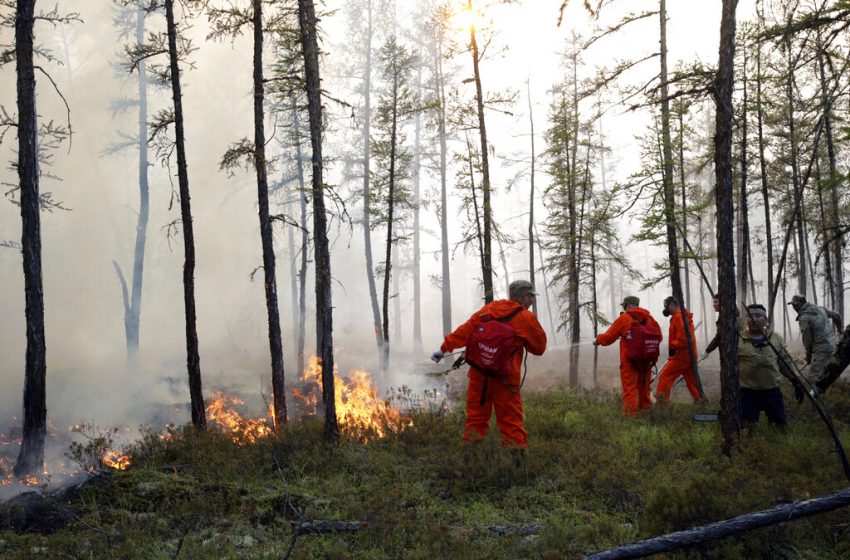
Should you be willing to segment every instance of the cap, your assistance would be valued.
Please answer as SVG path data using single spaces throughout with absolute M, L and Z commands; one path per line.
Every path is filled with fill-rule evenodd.
M 627 305 L 633 305 L 638 306 L 640 305 L 640 301 L 639 297 L 630 295 L 625 297 L 624 298 L 621 304 L 624 308 Z
M 516 280 L 511 282 L 509 286 L 509 297 L 517 297 L 527 293 L 536 296 L 537 294 L 534 290 L 534 286 L 530 281 L 526 280 Z
M 793 296 L 791 300 L 786 303 L 789 305 L 801 305 L 805 304 L 807 300 L 805 296 L 800 294 L 797 294 Z

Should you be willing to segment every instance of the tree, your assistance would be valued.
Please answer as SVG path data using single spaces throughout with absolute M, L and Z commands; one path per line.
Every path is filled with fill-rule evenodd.
M 256 174 L 261 243 L 262 247 L 264 279 L 264 290 L 266 302 L 269 346 L 271 357 L 274 425 L 279 431 L 287 422 L 284 366 L 276 276 L 276 259 L 274 250 L 273 223 L 269 208 L 269 195 L 265 127 L 265 87 L 263 61 L 264 26 L 262 6 L 264 0 L 251 0 L 251 8 L 244 11 L 232 6 L 226 10 L 210 9 L 210 17 L 220 26 L 214 30 L 214 37 L 224 34 L 239 35 L 243 26 L 250 24 L 253 38 L 253 108 L 254 136 L 253 143 L 245 140 L 230 148 L 223 158 L 222 167 L 228 167 L 242 155 L 249 155 Z M 273 16 L 269 26 L 277 26 Z
M 44 324 L 45 313 L 43 295 L 40 211 L 62 206 L 53 201 L 49 193 L 40 191 L 40 179 L 44 174 L 42 168 L 48 164 L 47 152 L 70 136 L 70 108 L 66 107 L 69 120 L 66 127 L 49 123 L 39 126 L 36 102 L 35 56 L 52 62 L 53 58 L 49 51 L 35 44 L 35 20 L 48 22 L 55 26 L 80 20 L 76 13 L 61 15 L 56 7 L 48 12 L 35 12 L 35 0 L 4 1 L 0 6 L 3 10 L 14 11 L 14 18 L 9 14 L 2 15 L 5 23 L 14 23 L 14 50 L 6 52 L 0 65 L 15 61 L 18 117 L 16 121 L 10 118 L 5 108 L 0 108 L 3 116 L 1 140 L 6 130 L 13 127 L 17 129 L 17 163 L 18 185 L 6 194 L 18 193 L 22 224 L 20 249 L 22 253 L 25 299 L 26 342 L 23 402 L 23 420 L 21 445 L 13 473 L 18 477 L 41 474 L 44 461 L 44 447 L 47 431 L 46 383 L 46 344 Z M 38 67 L 55 86 L 55 83 L 42 67 Z
M 399 241 L 394 230 L 397 221 L 401 221 L 412 208 L 412 194 L 406 183 L 410 178 L 411 152 L 405 146 L 405 136 L 402 130 L 403 121 L 416 111 L 418 103 L 410 87 L 415 58 L 392 36 L 380 50 L 379 59 L 386 88 L 380 95 L 375 122 L 376 134 L 371 140 L 376 166 L 372 181 L 374 187 L 369 202 L 371 206 L 370 212 L 375 218 L 371 227 L 386 226 L 385 260 L 383 264 L 382 327 L 383 339 L 382 372 L 388 374 L 390 345 L 389 330 L 389 313 L 390 281 L 392 274 L 392 249 Z
M 133 265 L 130 290 L 127 289 L 127 283 L 119 264 L 114 263 L 122 287 L 124 311 L 124 322 L 128 369 L 132 372 L 137 370 L 140 330 L 141 306 L 147 232 L 150 210 L 149 204 L 150 194 L 148 178 L 148 123 L 147 92 L 148 84 L 146 60 L 141 60 L 136 67 L 137 73 L 137 99 L 128 101 L 120 100 L 116 103 L 116 109 L 128 108 L 135 105 L 137 109 L 137 132 L 135 144 L 138 150 L 138 178 L 139 200 L 133 258 Z M 123 8 L 118 19 L 121 24 L 127 26 L 132 25 L 136 44 L 141 44 L 145 38 L 145 24 L 147 13 L 144 7 L 144 0 L 138 0 L 137 5 Z M 135 15 L 135 23 L 129 20 Z M 118 4 L 123 4 L 124 0 L 119 0 Z
M 127 49 L 131 70 L 135 70 L 140 62 L 160 54 L 167 54 L 168 62 L 166 66 L 150 68 L 160 79 L 169 83 L 171 87 L 173 105 L 171 110 L 163 110 L 156 114 L 152 128 L 151 138 L 155 142 L 157 153 L 164 166 L 168 167 L 172 152 L 176 153 L 178 183 L 184 251 L 183 282 L 187 363 L 192 423 L 196 428 L 205 429 L 206 421 L 198 344 L 194 278 L 195 262 L 195 246 L 191 210 L 189 183 L 186 154 L 180 71 L 180 64 L 193 49 L 191 43 L 178 29 L 174 14 L 174 0 L 149 0 L 144 8 L 149 14 L 164 7 L 166 20 L 166 33 L 150 34 L 147 42 L 135 45 Z M 197 0 L 185 0 L 182 5 L 186 9 L 184 13 L 190 16 L 193 7 L 197 4 Z M 174 141 L 166 137 L 168 128 L 174 126 Z
M 307 95 L 312 156 L 312 191 L 314 207 L 313 216 L 316 278 L 317 334 L 317 352 L 321 358 L 323 399 L 325 406 L 325 436 L 330 442 L 338 441 L 339 435 L 335 406 L 333 339 L 332 335 L 333 323 L 331 285 L 331 271 L 324 197 L 324 185 L 322 181 L 322 115 L 317 20 L 313 0 L 298 0 L 299 25 L 304 63 L 305 80 L 304 84 Z
M 734 82 L 735 18 L 737 0 L 723 0 L 720 33 L 719 61 L 714 85 L 716 109 L 715 134 L 715 196 L 717 223 L 718 291 L 720 298 L 720 310 L 718 329 L 720 338 L 721 386 L 721 410 L 720 419 L 723 438 L 722 448 L 725 455 L 730 455 L 732 447 L 737 440 L 741 425 L 740 411 L 735 269 L 734 256 L 734 223 L 732 165 L 732 94 Z

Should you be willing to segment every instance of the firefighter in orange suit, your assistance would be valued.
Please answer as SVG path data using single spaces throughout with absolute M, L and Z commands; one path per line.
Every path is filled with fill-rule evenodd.
M 596 345 L 608 346 L 620 338 L 620 368 L 623 397 L 623 414 L 630 416 L 637 416 L 638 410 L 652 408 L 652 401 L 650 395 L 650 388 L 652 364 L 647 364 L 639 370 L 627 357 L 625 337 L 632 327 L 633 323 L 645 320 L 649 323 L 653 324 L 660 330 L 657 323 L 648 310 L 641 307 L 639 298 L 635 296 L 626 296 L 621 304 L 623 312 L 604 333 L 599 334 L 593 342 Z
M 682 310 L 675 297 L 671 296 L 664 300 L 664 316 L 671 316 L 669 331 L 669 358 L 661 370 L 656 391 L 656 401 L 660 406 L 669 403 L 671 389 L 679 377 L 683 377 L 688 390 L 694 401 L 700 400 L 700 391 L 692 369 L 692 363 L 691 354 L 688 348 Z M 687 327 L 693 347 L 693 356 L 698 354 L 692 318 L 692 313 L 687 311 Z
M 482 316 L 490 315 L 494 319 L 505 318 L 515 313 L 506 323 L 515 330 L 516 350 L 510 359 L 508 376 L 504 379 L 487 377 L 473 366 L 469 369 L 464 439 L 468 441 L 485 437 L 488 432 L 491 414 L 494 410 L 502 444 L 506 447 L 525 449 L 527 445 L 527 432 L 524 426 L 524 419 L 520 391 L 523 348 L 533 355 L 542 355 L 546 348 L 547 337 L 535 314 L 528 310 L 537 295 L 531 282 L 524 280 L 516 280 L 509 285 L 509 299 L 494 301 L 484 306 L 453 332 L 446 336 L 440 348 L 432 353 L 431 359 L 439 363 L 444 354 L 465 346 L 469 337 L 481 323 Z

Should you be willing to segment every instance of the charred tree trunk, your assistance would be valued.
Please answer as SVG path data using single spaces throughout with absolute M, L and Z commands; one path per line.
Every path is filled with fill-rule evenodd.
M 312 154 L 312 180 L 316 291 L 317 323 L 317 351 L 322 361 L 322 382 L 325 411 L 325 437 L 330 442 L 338 441 L 339 433 L 335 405 L 332 298 L 331 289 L 331 266 L 327 233 L 327 224 L 322 175 L 322 116 L 317 21 L 313 0 L 298 0 L 300 36 L 305 66 L 305 85 L 307 94 Z
M 138 355 L 140 332 L 140 315 L 143 279 L 147 228 L 149 217 L 148 148 L 147 103 L 147 82 L 145 61 L 138 63 L 138 111 L 137 115 L 139 159 L 138 163 L 139 185 L 139 210 L 137 220 L 131 292 L 128 311 L 125 320 L 125 330 L 129 371 L 136 371 L 138 366 Z M 136 39 L 139 45 L 144 41 L 146 12 L 140 6 L 137 10 Z
M 736 20 L 735 15 L 737 0 L 723 0 L 722 7 L 718 71 L 714 82 L 716 107 L 714 162 L 716 178 L 715 196 L 717 228 L 718 291 L 720 298 L 720 311 L 718 330 L 720 336 L 721 388 L 721 411 L 722 451 L 728 456 L 739 435 L 741 426 L 739 388 L 738 349 L 733 223 L 734 217 L 732 169 L 732 101 Z
M 371 61 L 372 19 L 371 0 L 367 4 L 367 39 L 365 47 L 364 88 L 363 160 L 363 190 L 364 210 L 363 221 L 365 256 L 367 272 L 367 277 L 373 320 L 374 329 L 379 356 L 379 360 L 382 364 L 384 354 L 381 315 L 376 286 L 371 233 L 371 184 L 370 169 L 371 147 L 370 141 L 371 119 Z
M 271 357 L 274 421 L 276 430 L 280 430 L 287 422 L 287 415 L 284 380 L 284 366 L 276 278 L 276 260 L 274 251 L 273 228 L 269 210 L 269 199 L 265 149 L 264 114 L 263 43 L 262 0 L 253 0 L 253 70 L 254 104 L 254 163 L 256 172 L 260 228 L 263 258 L 265 296 L 268 319 L 268 334 Z
M 15 24 L 15 56 L 16 62 L 18 121 L 18 169 L 22 231 L 23 270 L 25 283 L 26 351 L 23 402 L 23 424 L 21 445 L 14 471 L 16 477 L 40 474 L 43 468 L 46 431 L 46 352 L 41 255 L 37 120 L 35 79 L 33 62 L 34 44 L 34 0 L 20 0 L 16 3 Z
M 680 271 L 680 267 L 677 240 L 675 208 L 675 196 L 673 186 L 673 167 L 672 144 L 670 128 L 670 113 L 667 76 L 666 23 L 667 25 L 666 0 L 660 0 L 659 6 L 660 24 L 660 64 L 661 117 L 662 131 L 664 199 L 668 255 L 670 265 L 671 283 L 673 295 L 681 305 L 683 320 L 687 319 L 687 310 L 684 301 Z M 693 373 L 699 389 L 700 397 L 705 398 L 698 370 L 694 342 L 691 338 L 690 329 L 685 328 L 686 339 Z
M 470 41 L 473 60 L 474 79 L 476 90 L 477 111 L 481 146 L 482 196 L 483 233 L 482 275 L 485 303 L 493 302 L 493 286 L 491 236 L 492 209 L 491 204 L 491 186 L 489 172 L 489 151 L 485 124 L 483 95 L 479 65 L 479 52 L 476 37 L 474 23 L 470 28 Z M 472 0 L 468 0 L 468 11 L 473 12 Z
M 192 425 L 202 429 L 206 428 L 205 408 L 202 390 L 200 362 L 198 347 L 197 324 L 194 290 L 195 250 L 185 146 L 185 142 L 181 87 L 177 48 L 177 32 L 174 17 L 173 0 L 165 0 L 170 68 L 170 73 L 174 110 L 175 138 L 178 169 L 178 177 L 184 247 L 184 262 L 183 275 L 186 324 L 187 362 L 191 404 Z

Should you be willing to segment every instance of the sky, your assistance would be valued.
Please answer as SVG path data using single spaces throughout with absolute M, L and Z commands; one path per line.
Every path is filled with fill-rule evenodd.
M 185 378 L 182 285 L 182 240 L 169 238 L 166 225 L 179 216 L 166 171 L 156 163 L 151 167 L 151 214 L 141 326 L 142 375 L 132 377 L 126 372 L 121 295 L 113 260 L 129 275 L 137 206 L 135 151 L 106 155 L 107 146 L 119 139 L 118 130 L 133 134 L 133 116 L 110 111 L 113 98 L 132 95 L 134 78 L 115 68 L 121 43 L 112 24 L 109 1 L 63 1 L 60 8 L 78 10 L 84 22 L 68 26 L 64 35 L 42 24 L 35 37 L 53 47 L 65 66 L 45 65 L 70 105 L 74 140 L 55 153 L 51 172 L 62 179 L 41 185 L 71 210 L 43 214 L 42 230 L 48 361 L 48 405 L 52 412 L 73 405 L 105 420 L 123 414 L 117 392 L 128 391 L 138 400 L 182 402 L 187 396 L 167 380 Z M 239 384 L 255 388 L 268 386 L 266 314 L 262 283 L 249 277 L 261 261 L 253 173 L 241 172 L 231 177 L 218 170 L 218 161 L 230 142 L 251 135 L 250 44 L 247 38 L 221 42 L 205 41 L 206 24 L 198 22 L 192 32 L 197 49 L 183 79 L 190 183 L 197 248 L 196 293 L 202 370 L 207 387 Z M 527 225 L 511 212 L 524 202 L 525 188 L 503 192 L 513 172 L 504 162 L 527 151 L 528 119 L 525 82 L 529 79 L 539 147 L 549 107 L 548 90 L 560 78 L 559 55 L 572 31 L 587 34 L 594 25 L 578 0 L 571 1 L 560 29 L 556 24 L 560 0 L 528 0 L 490 12 L 497 31 L 494 45 L 508 45 L 507 51 L 482 64 L 482 78 L 487 92 L 510 86 L 522 92 L 512 115 L 487 114 L 493 153 L 496 218 L 518 237 Z M 336 338 L 343 368 L 363 367 L 374 371 L 375 352 L 362 256 L 362 235 L 357 226 L 332 231 Z M 17 250 L 0 248 L 0 418 L 18 414 L 23 377 L 25 330 L 21 258 Z M 720 1 L 669 0 L 668 46 L 672 60 L 716 60 Z M 439 273 L 437 222 L 427 211 L 423 216 L 423 326 L 426 351 L 442 340 L 438 291 L 428 278 Z M 613 109 L 603 123 L 613 151 L 610 180 L 622 179 L 634 170 L 637 160 L 634 137 L 645 127 L 645 115 Z M 630 33 L 599 43 L 585 58 L 590 67 L 657 48 L 657 24 L 653 21 Z M 456 250 L 453 265 L 454 321 L 460 322 L 481 304 L 474 259 Z M 277 236 L 279 290 L 287 364 L 292 364 L 292 333 L 286 236 Z M 346 61 L 343 14 L 339 11 L 322 21 L 329 65 Z M 38 77 L 38 104 L 41 120 L 66 120 L 63 103 L 44 78 Z M 0 199 L 0 240 L 20 240 L 20 218 L 17 206 Z M 0 105 L 14 109 L 14 66 L 0 67 Z M 626 5 L 636 10 L 653 9 L 655 2 L 629 1 L 606 10 L 601 17 L 615 19 Z M 506 259 L 510 277 L 521 274 L 527 258 L 517 249 Z M 399 348 L 408 353 L 412 345 L 410 323 L 402 324 Z M 408 279 L 398 299 L 407 317 L 412 307 Z M 0 157 L 14 159 L 13 132 L 0 145 Z M 168 95 L 155 92 L 150 101 L 152 112 L 167 105 Z M 411 13 L 412 0 L 399 0 L 397 10 L 401 20 Z M 424 357 L 403 354 L 398 370 L 405 370 Z M 15 171 L 5 165 L 0 172 L 3 183 L 16 184 Z M 333 93 L 348 91 L 328 78 L 325 85 Z M 751 4 L 741 1 L 738 14 L 744 18 Z M 458 219 L 451 220 L 454 239 L 459 235 Z M 459 215 L 458 200 L 450 201 L 453 216 Z M 644 297 L 661 300 L 665 294 L 649 292 Z M 651 257 L 652 249 L 644 248 L 633 253 Z M 339 170 L 330 169 L 329 178 L 339 178 Z M 307 297 L 313 295 L 311 274 Z

